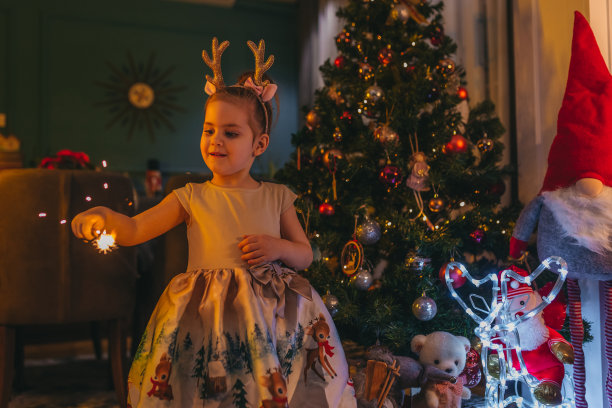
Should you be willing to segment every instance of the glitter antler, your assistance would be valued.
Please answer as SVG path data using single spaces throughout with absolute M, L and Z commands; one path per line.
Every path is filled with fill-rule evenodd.
M 213 37 L 212 44 L 212 61 L 209 57 L 205 49 L 202 52 L 202 57 L 204 61 L 213 71 L 214 77 L 212 78 L 208 75 L 206 75 L 207 83 L 214 85 L 216 91 L 217 90 L 224 87 L 224 83 L 221 68 L 221 55 L 229 45 L 229 41 L 223 41 L 219 46 L 217 37 Z
M 267 61 L 264 64 L 265 44 L 264 39 L 261 39 L 257 47 L 254 42 L 248 40 L 247 44 L 253 53 L 255 57 L 255 73 L 253 78 L 255 85 L 260 86 L 264 86 L 268 85 L 269 81 L 262 81 L 264 73 L 271 67 L 274 62 L 274 56 L 272 55 L 269 56 Z

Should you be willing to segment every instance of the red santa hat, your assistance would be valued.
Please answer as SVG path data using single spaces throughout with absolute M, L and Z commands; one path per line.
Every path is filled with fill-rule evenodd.
M 570 66 L 563 102 L 558 115 L 557 132 L 548 156 L 548 167 L 541 191 L 550 191 L 570 186 L 583 177 L 599 179 L 605 186 L 612 186 L 612 122 L 612 79 L 589 24 L 583 15 L 576 11 L 574 25 Z
M 532 294 L 533 290 L 530 285 L 520 282 L 510 277 L 506 273 L 507 287 L 507 299 L 511 299 L 519 296 L 525 294 Z M 500 287 L 502 286 L 501 279 L 502 272 L 506 270 L 511 270 L 523 277 L 526 277 L 530 274 L 526 271 L 513 265 L 511 265 L 498 273 L 498 278 L 500 282 Z M 500 290 L 497 294 L 497 301 L 502 303 L 502 295 Z

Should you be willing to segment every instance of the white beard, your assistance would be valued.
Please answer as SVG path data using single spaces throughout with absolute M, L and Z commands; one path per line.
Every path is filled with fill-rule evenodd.
M 591 198 L 580 195 L 574 185 L 570 187 L 542 193 L 545 203 L 552 211 L 556 220 L 560 225 L 564 233 L 563 237 L 569 237 L 575 240 L 576 244 L 584 247 L 591 251 L 602 255 L 612 251 L 612 188 L 604 186 L 602 192 L 596 198 Z
M 548 340 L 549 336 L 548 328 L 546 327 L 545 322 L 542 316 L 542 311 L 536 315 L 518 325 L 516 329 L 519 335 L 519 342 L 522 349 L 527 351 L 535 349 Z

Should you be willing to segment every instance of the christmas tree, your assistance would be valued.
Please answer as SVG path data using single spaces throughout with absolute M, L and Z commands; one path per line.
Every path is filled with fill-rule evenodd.
M 439 330 L 473 338 L 473 323 L 451 297 L 439 272 L 450 260 L 463 262 L 474 277 L 496 271 L 495 261 L 506 259 L 509 239 L 518 211 L 500 207 L 500 199 L 505 190 L 504 178 L 511 172 L 500 164 L 504 147 L 499 138 L 505 132 L 491 102 L 469 103 L 464 70 L 452 59 L 457 45 L 444 33 L 441 14 L 442 4 L 416 0 L 352 0 L 336 14 L 346 23 L 336 38 L 338 54 L 333 62 L 327 61 L 320 67 L 325 86 L 316 91 L 314 106 L 304 109 L 306 125 L 291 138 L 295 149 L 289 162 L 275 175 L 278 180 L 292 187 L 299 195 L 296 206 L 315 253 L 315 260 L 304 274 L 322 295 L 343 338 L 368 346 L 378 341 L 398 352 L 407 352 L 413 335 Z M 450 271 L 458 291 L 465 280 L 457 271 Z

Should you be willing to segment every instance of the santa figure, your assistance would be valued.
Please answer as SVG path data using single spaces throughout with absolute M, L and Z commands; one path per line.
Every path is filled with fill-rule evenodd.
M 564 364 L 572 364 L 574 359 L 572 346 L 555 330 L 547 325 L 543 317 L 543 310 L 536 315 L 525 320 L 516 327 L 518 338 L 510 334 L 503 339 L 496 340 L 493 342 L 504 345 L 504 349 L 510 351 L 512 360 L 512 366 L 520 372 L 521 368 L 516 349 L 520 347 L 527 371 L 541 382 L 534 390 L 534 397 L 543 404 L 559 404 L 563 401 L 561 389 L 565 373 Z M 506 303 L 502 309 L 510 321 L 517 319 L 535 309 L 542 301 L 540 294 L 536 292 L 528 285 L 506 276 L 507 294 Z M 499 375 L 498 355 L 492 354 L 489 358 L 488 366 L 491 373 Z M 528 276 L 527 272 L 514 266 L 508 268 L 522 276 Z M 497 302 L 502 303 L 502 294 L 498 291 Z M 507 353 L 505 358 L 509 359 Z
M 564 257 L 568 265 L 568 293 L 570 309 L 570 324 L 572 343 L 575 352 L 574 375 L 577 408 L 586 407 L 584 381 L 584 357 L 582 349 L 583 332 L 578 279 L 594 279 L 603 282 L 605 296 L 602 300 L 605 306 L 605 349 L 608 365 L 606 388 L 609 406 L 612 406 L 612 257 L 612 80 L 587 20 L 577 11 L 575 17 L 570 67 L 563 103 L 558 115 L 557 132 L 549 153 L 547 171 L 540 194 L 526 206 L 517 221 L 510 244 L 510 257 L 519 258 L 525 249 L 530 236 L 537 225 L 537 252 L 541 261 L 552 255 Z

